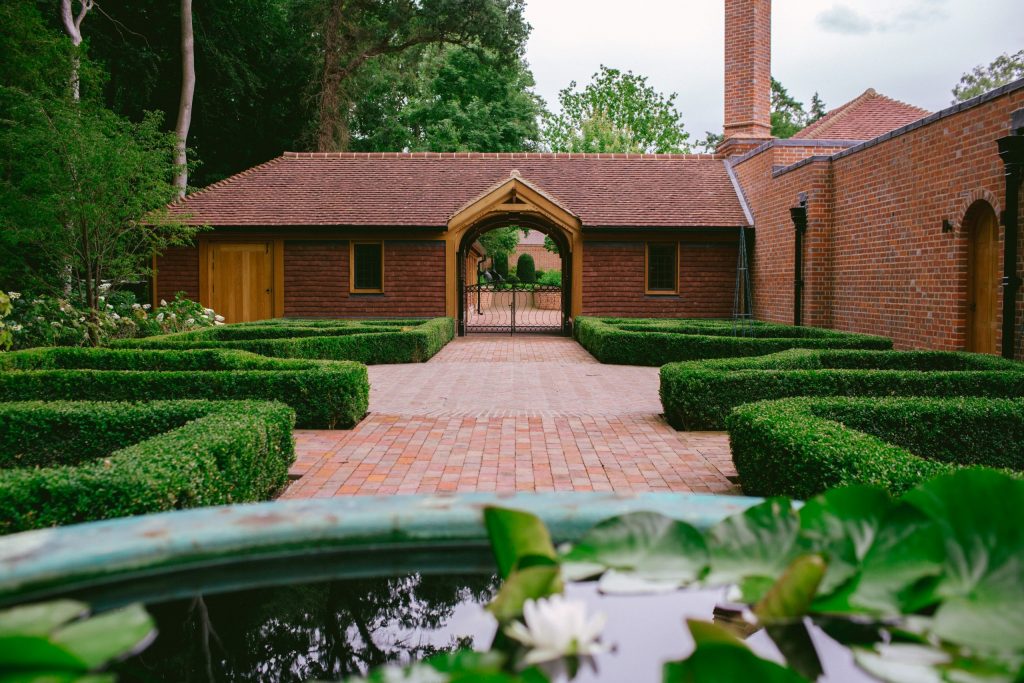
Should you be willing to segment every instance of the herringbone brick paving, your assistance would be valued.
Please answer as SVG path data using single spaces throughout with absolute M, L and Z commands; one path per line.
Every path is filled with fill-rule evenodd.
M 557 337 L 511 337 L 480 335 L 455 340 L 426 364 L 371 366 L 370 415 L 352 430 L 296 430 L 297 460 L 291 471 L 296 479 L 281 497 L 293 498 L 477 491 L 682 491 L 736 493 L 729 477 L 736 476 L 724 432 L 678 433 L 660 417 L 657 368 L 601 365 L 574 341 Z

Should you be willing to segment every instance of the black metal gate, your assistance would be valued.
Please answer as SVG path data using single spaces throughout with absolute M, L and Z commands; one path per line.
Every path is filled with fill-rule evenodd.
M 465 285 L 463 293 L 464 332 L 469 333 L 475 332 L 504 333 L 561 333 L 565 328 L 563 289 L 556 285 L 493 283 Z

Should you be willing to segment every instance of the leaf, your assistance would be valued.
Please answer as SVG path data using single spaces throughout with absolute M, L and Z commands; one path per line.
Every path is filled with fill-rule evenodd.
M 525 600 L 534 600 L 559 593 L 564 589 L 557 564 L 546 566 L 533 566 L 515 571 L 505 580 L 497 594 L 487 608 L 499 622 L 503 623 L 521 617 Z
M 737 637 L 733 631 L 714 623 L 692 619 L 687 621 L 687 625 L 696 645 L 699 646 L 713 644 L 726 644 L 744 648 L 747 646 Z
M 815 611 L 836 614 L 865 613 L 893 617 L 916 611 L 935 602 L 932 589 L 941 569 L 942 549 L 939 533 L 932 520 L 916 509 L 901 502 L 891 509 L 876 532 L 874 542 L 862 561 L 860 573 L 838 591 L 815 601 L 811 608 Z
M 500 574 L 503 579 L 508 578 L 515 569 L 521 566 L 540 564 L 557 564 L 557 556 L 548 531 L 542 520 L 532 514 L 521 511 L 489 506 L 484 509 L 484 519 Z
M 826 571 L 826 564 L 820 555 L 805 555 L 794 560 L 782 575 L 754 607 L 753 611 L 761 622 L 765 624 L 791 623 L 800 619 L 806 614 L 815 596 L 819 585 Z
M 1017 651 L 1024 645 L 1024 526 L 1019 521 L 1024 506 L 1024 482 L 992 470 L 968 469 L 928 481 L 905 495 L 904 499 L 935 521 L 945 548 L 945 563 L 942 577 L 934 591 L 944 600 L 934 615 L 933 632 L 941 638 L 985 650 Z
M 22 636 L 8 635 L 0 637 L 0 671 L 8 671 L 17 669 L 39 671 L 61 671 L 78 675 L 88 671 L 91 666 L 64 647 L 53 643 L 45 637 L 30 635 Z
M 854 647 L 853 651 L 855 662 L 868 673 L 888 683 L 943 683 L 944 679 L 937 669 L 938 665 L 950 662 L 952 658 L 946 653 L 927 646 L 902 644 L 885 645 L 881 644 L 873 648 Z
M 630 574 L 657 582 L 690 582 L 696 580 L 707 566 L 708 556 L 704 539 L 698 530 L 688 524 L 656 513 L 646 512 L 634 512 L 602 521 L 585 534 L 580 540 L 562 559 L 568 573 L 575 576 L 594 575 L 593 567 L 615 570 L 621 574 Z
M 822 595 L 830 593 L 856 574 L 872 544 L 884 517 L 893 505 L 887 493 L 880 489 L 868 486 L 852 486 L 829 491 L 808 501 L 799 511 L 800 529 L 797 542 L 803 551 L 825 554 L 828 568 L 819 590 Z
M 50 637 L 53 643 L 63 647 L 69 652 L 84 662 L 88 669 L 94 669 L 116 658 L 127 654 L 147 640 L 154 630 L 154 622 L 142 606 L 137 604 L 73 623 L 58 630 Z
M 710 571 L 704 582 L 708 584 L 740 584 L 743 600 L 751 603 L 759 600 L 767 589 L 784 570 L 797 553 L 796 540 L 800 521 L 787 498 L 773 498 L 726 519 L 714 526 L 708 533 L 706 538 L 710 554 Z M 758 581 L 744 581 L 753 577 L 763 579 Z
M 731 644 L 723 642 L 707 642 L 698 645 L 693 653 L 683 661 L 666 663 L 663 669 L 663 683 L 781 683 L 807 683 L 807 679 L 792 671 L 775 663 L 758 657 L 741 644 Z
M 647 579 L 632 573 L 626 573 L 615 570 L 608 570 L 601 576 L 598 586 L 600 593 L 608 595 L 638 595 L 676 592 L 680 588 L 681 582 L 677 580 L 661 580 Z
M 80 602 L 69 600 L 57 600 L 17 607 L 0 612 L 0 636 L 15 635 L 24 636 L 28 635 L 47 636 L 58 627 L 88 612 L 88 606 Z
M 775 624 L 766 626 L 767 633 L 783 655 L 788 666 L 809 680 L 816 681 L 824 672 L 813 641 L 803 620 L 785 624 Z

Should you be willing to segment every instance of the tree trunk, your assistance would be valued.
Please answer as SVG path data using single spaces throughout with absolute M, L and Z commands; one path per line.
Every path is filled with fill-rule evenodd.
M 187 163 L 187 140 L 191 120 L 195 82 L 194 40 L 192 16 L 192 0 L 181 0 L 181 31 L 182 77 L 176 132 L 177 139 L 174 162 L 177 167 L 174 183 L 178 188 L 179 197 L 185 197 L 188 178 Z
M 344 11 L 343 3 L 338 0 L 330 0 L 323 27 L 324 55 L 318 110 L 317 151 L 346 151 L 349 141 L 347 96 L 344 91 L 342 58 L 344 41 L 341 32 L 342 19 Z
M 80 0 L 80 8 L 77 15 L 73 14 L 72 7 L 72 0 L 61 0 L 61 17 L 64 28 L 74 47 L 72 58 L 72 62 L 70 78 L 70 85 L 73 98 L 76 102 L 80 100 L 80 57 L 78 51 L 82 41 L 81 25 L 86 15 L 94 6 L 93 0 Z

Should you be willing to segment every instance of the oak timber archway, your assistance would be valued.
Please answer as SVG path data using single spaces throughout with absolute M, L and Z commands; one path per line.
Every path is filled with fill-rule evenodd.
M 514 169 L 509 177 L 486 191 L 453 214 L 448 223 L 448 310 L 452 311 L 457 319 L 460 334 L 464 334 L 466 317 L 465 294 L 467 283 L 475 283 L 476 273 L 467 273 L 467 258 L 472 246 L 480 235 L 501 227 L 516 226 L 537 231 L 549 236 L 558 247 L 562 261 L 562 307 L 563 332 L 570 332 L 573 319 L 579 315 L 582 304 L 581 288 L 583 243 L 580 218 L 556 199 L 521 177 Z

